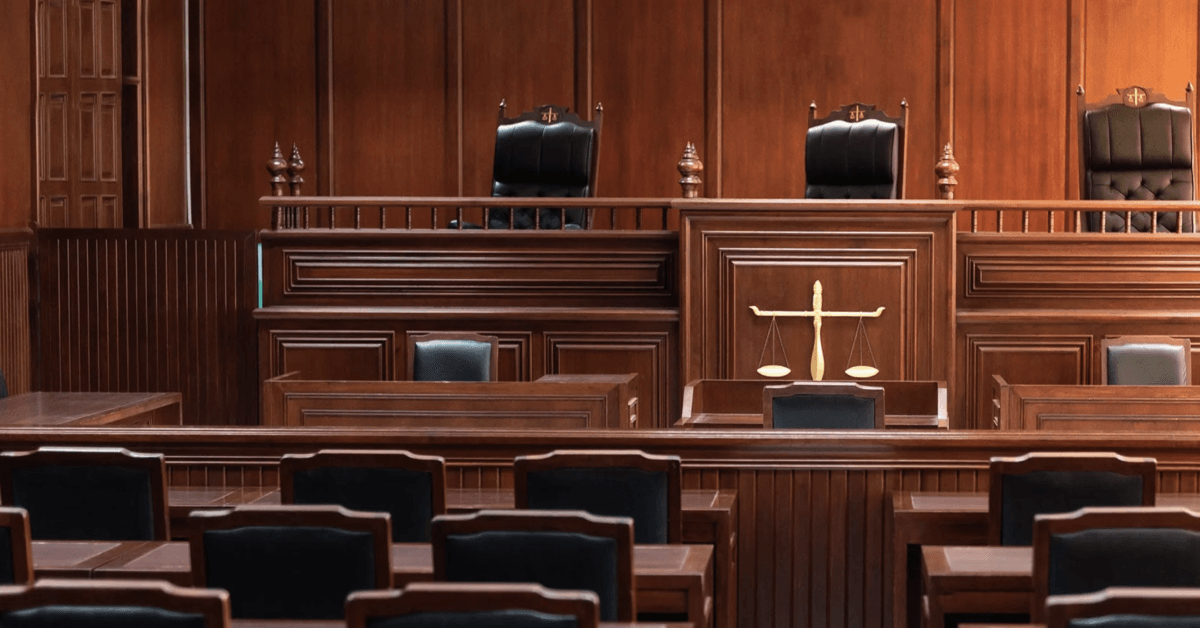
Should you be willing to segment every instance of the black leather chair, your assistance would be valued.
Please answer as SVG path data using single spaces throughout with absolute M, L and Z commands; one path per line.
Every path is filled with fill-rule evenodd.
M 506 118 L 506 104 L 502 101 L 500 105 L 494 155 L 492 197 L 595 197 L 603 108 L 597 104 L 593 121 L 585 121 L 564 107 L 547 104 L 513 118 Z M 588 210 L 580 208 L 491 208 L 488 213 L 488 229 L 587 229 L 590 223 Z
M 988 529 L 990 545 L 1032 545 L 1034 517 L 1038 514 L 1069 512 L 1087 506 L 1154 506 L 1157 481 L 1156 461 L 1151 458 L 1130 458 L 1107 452 L 1036 452 L 1017 457 L 995 457 L 990 460 Z
M 1043 514 L 1035 516 L 1033 542 L 1033 594 L 1030 612 L 1033 623 L 1044 623 L 1047 597 L 1052 596 L 1096 592 L 1112 586 L 1163 587 L 1200 587 L 1200 514 L 1181 508 L 1134 507 L 1130 508 L 1100 508 L 1088 507 L 1071 513 Z
M 445 460 L 440 457 L 415 455 L 406 451 L 386 450 L 331 450 L 309 454 L 289 454 L 281 458 L 280 471 L 281 503 L 307 505 L 331 504 L 345 507 L 352 510 L 390 513 L 392 542 L 428 542 L 430 522 L 434 516 L 446 513 Z
M 861 103 L 845 105 L 823 118 L 816 119 L 816 102 L 810 105 L 805 150 L 806 198 L 825 199 L 904 199 L 904 168 L 907 140 L 908 103 L 902 99 L 900 117 L 892 118 L 872 105 Z
M 561 450 L 542 455 L 517 457 L 514 461 L 513 474 L 515 506 L 520 509 L 551 510 L 583 510 L 595 515 L 629 517 L 634 520 L 635 542 L 639 544 L 682 543 L 682 484 L 681 461 L 678 456 L 651 455 L 635 450 L 619 450 L 571 451 Z
M 0 453 L 0 498 L 5 506 L 21 507 L 29 512 L 33 540 L 170 540 L 165 463 L 161 454 L 133 453 L 121 448 L 66 448 L 44 447 L 34 451 Z
M 765 429 L 884 429 L 885 401 L 883 388 L 862 385 L 854 382 L 797 381 L 792 383 L 763 387 L 763 425 Z
M 402 590 L 354 592 L 348 597 L 346 608 L 347 628 L 478 628 L 597 628 L 599 624 L 599 600 L 595 593 L 588 591 L 551 590 L 535 584 L 430 582 L 409 584 Z
M 0 370 L 0 399 L 6 398 L 9 394 L 7 385 L 3 370 Z
M 407 379 L 414 381 L 498 381 L 497 367 L 499 342 L 497 337 L 464 332 L 436 332 L 408 336 Z
M 1109 587 L 1099 592 L 1086 594 L 1049 596 L 1046 605 L 1046 628 L 1200 628 L 1200 589 L 1165 587 Z
M 549 588 L 592 591 L 599 597 L 601 621 L 633 622 L 636 617 L 635 585 L 633 574 L 633 520 L 628 518 L 594 516 L 582 511 L 485 510 L 471 515 L 448 515 L 433 518 L 432 539 L 435 580 L 458 582 L 513 582 L 536 583 Z
M 339 506 L 243 506 L 227 511 L 194 511 L 189 517 L 190 556 L 194 585 L 229 590 L 234 619 L 343 619 L 345 599 L 351 591 L 390 588 L 392 583 L 390 522 L 387 513 L 352 512 Z
M 1194 130 L 1193 123 L 1195 109 L 1194 92 L 1189 83 L 1186 102 L 1171 101 L 1147 88 L 1133 86 L 1122 89 L 1099 103 L 1086 103 L 1082 87 L 1077 88 L 1077 97 L 1080 140 L 1081 200 L 1162 200 L 1189 201 L 1195 198 Z M 1194 213 L 1185 211 L 1181 221 L 1178 212 L 1131 211 L 1127 212 L 1087 212 L 1085 227 L 1087 231 L 1125 232 L 1195 232 Z
M 1189 339 L 1164 336 L 1123 336 L 1114 338 L 1102 338 L 1101 343 L 1101 385 L 1190 385 L 1191 348 Z
M 98 580 L 66 580 L 42 579 L 29 586 L 0 588 L 0 626 L 7 628 L 44 628 L 54 626 L 68 626 L 80 628 L 224 628 L 231 625 L 229 594 L 222 590 L 184 588 L 162 581 Z

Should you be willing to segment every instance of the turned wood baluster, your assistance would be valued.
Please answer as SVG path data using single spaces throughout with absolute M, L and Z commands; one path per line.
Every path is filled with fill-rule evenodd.
M 270 180 L 271 190 L 271 195 L 276 197 L 284 195 L 284 187 L 287 181 L 284 173 L 287 167 L 287 164 L 283 157 L 277 141 L 274 146 L 273 156 L 269 160 L 266 167 L 271 176 Z M 282 208 L 279 206 L 274 206 L 272 212 L 272 229 L 279 230 L 284 228 L 282 217 Z

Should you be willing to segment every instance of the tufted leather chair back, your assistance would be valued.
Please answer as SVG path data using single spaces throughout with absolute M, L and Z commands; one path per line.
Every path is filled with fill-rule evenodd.
M 1082 89 L 1079 93 L 1081 153 L 1081 198 L 1087 200 L 1132 201 L 1186 201 L 1195 199 L 1195 184 L 1192 93 L 1189 86 L 1188 103 L 1174 103 L 1145 88 L 1134 86 L 1119 91 L 1119 96 L 1094 105 L 1084 104 Z M 1174 232 L 1195 230 L 1193 215 L 1185 212 L 1182 225 L 1178 212 L 1132 212 L 1127 226 L 1125 212 L 1089 212 L 1086 225 L 1088 231 Z
M 898 199 L 904 196 L 904 180 L 905 130 L 908 112 L 906 100 L 901 102 L 902 113 L 899 118 L 891 118 L 871 105 L 860 103 L 845 106 L 823 119 L 815 120 L 816 103 L 811 104 L 805 147 L 806 198 L 837 199 Z
M 505 103 L 501 102 L 494 155 L 492 197 L 595 197 L 602 108 L 597 106 L 594 121 L 585 121 L 566 108 L 553 105 L 543 105 L 514 118 L 505 118 Z M 515 228 L 520 229 L 588 228 L 587 210 L 580 208 L 543 208 L 535 212 L 533 208 L 496 208 L 489 211 L 489 229 Z

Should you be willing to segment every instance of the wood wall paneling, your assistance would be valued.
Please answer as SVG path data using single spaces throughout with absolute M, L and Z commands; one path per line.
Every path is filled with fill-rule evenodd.
M 1197 0 L 1159 0 L 1152 2 L 1133 0 L 1085 0 L 1083 34 L 1085 38 L 1083 84 L 1089 101 L 1098 101 L 1126 86 L 1139 85 L 1153 89 L 1175 100 L 1184 100 L 1186 84 L 1196 82 L 1198 5 Z
M 210 232 L 187 230 L 43 230 L 38 231 L 40 312 L 39 338 L 41 390 L 55 391 L 182 392 L 184 424 L 254 424 L 257 410 L 256 365 L 258 360 L 251 311 L 255 291 L 254 234 L 243 232 Z
M 5 60 L 0 66 L 0 91 L 4 96 L 0 101 L 0 163 L 5 164 L 0 170 L 0 229 L 23 228 L 34 219 L 33 187 L 36 174 L 35 168 L 33 136 L 34 125 L 35 69 L 32 38 L 35 6 L 32 2 L 0 2 L 0 58 Z
M 187 0 L 161 0 L 144 4 L 145 39 L 144 44 L 145 53 L 142 85 L 146 180 L 144 202 L 140 224 L 154 227 L 190 225 L 189 153 L 188 134 L 189 115 L 188 108 Z
M 894 2 L 885 0 L 821 3 L 770 0 L 763 2 L 725 2 L 723 9 L 722 109 L 723 119 L 723 194 L 728 197 L 779 198 L 804 198 L 805 136 L 809 103 L 816 101 L 820 117 L 842 105 L 858 101 L 872 103 L 893 116 L 899 115 L 901 99 L 907 99 L 910 105 L 907 193 L 908 198 L 934 198 L 933 164 L 937 161 L 936 136 L 937 2 Z
M 971 199 L 1062 199 L 1066 193 L 1067 49 L 1068 13 L 1061 1 L 1023 0 L 975 0 L 954 3 L 954 151 L 962 168 L 955 197 Z M 995 230 L 995 213 L 980 217 L 980 230 Z M 1004 230 L 1020 230 L 1020 214 L 1011 212 Z
M 545 332 L 546 372 L 553 374 L 614 374 L 639 373 L 639 415 L 637 429 L 667 429 L 680 414 L 676 363 L 678 350 L 673 340 L 677 335 L 666 331 L 634 333 L 616 331 L 602 332 Z
M 263 380 L 286 373 L 300 372 L 296 379 L 313 380 L 396 380 L 395 358 L 397 351 L 394 332 L 386 330 L 273 330 L 265 334 L 269 359 L 266 372 L 262 374 Z
M 257 199 L 271 191 L 264 167 L 277 140 L 285 149 L 293 143 L 299 145 L 309 173 L 318 172 L 321 157 L 315 149 L 317 124 L 315 70 L 315 19 L 314 0 L 204 0 L 204 108 L 205 114 L 203 219 L 196 225 L 213 229 L 260 229 L 270 227 L 270 215 L 258 208 Z M 322 193 L 318 180 L 310 175 L 307 193 Z M 347 3 L 348 14 L 359 3 Z
M 1091 384 L 1091 371 L 1094 349 L 1091 337 L 1047 334 L 1036 335 L 1015 333 L 1003 334 L 967 333 L 965 339 L 964 385 L 959 388 L 965 392 L 961 411 L 955 414 L 963 418 L 960 427 L 975 429 L 994 429 L 992 401 L 992 376 L 998 374 L 1011 384 Z
M 34 234 L 26 229 L 0 230 L 0 370 L 6 382 L 9 394 L 18 394 L 34 390 L 34 352 L 31 329 L 30 254 Z

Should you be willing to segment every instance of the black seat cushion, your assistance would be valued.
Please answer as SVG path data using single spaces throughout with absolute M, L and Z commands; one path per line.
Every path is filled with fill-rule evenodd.
M 548 588 L 594 591 L 600 599 L 601 621 L 617 621 L 617 544 L 615 539 L 573 533 L 529 531 L 488 531 L 472 534 L 447 536 L 445 544 L 446 580 L 454 582 L 528 582 L 540 584 Z
M 39 467 L 21 468 L 13 470 L 13 505 L 29 510 L 31 538 L 37 540 L 155 540 L 154 504 L 149 473 L 143 469 L 105 466 L 48 465 Z
M 339 619 L 344 617 L 344 603 L 349 592 L 377 588 L 375 577 L 374 543 L 371 533 L 320 527 L 257 526 L 203 532 L 207 580 L 202 586 L 224 589 L 229 592 L 233 618 L 260 619 Z
M 806 198 L 825 198 L 888 199 L 898 197 L 899 127 L 893 123 L 869 119 L 854 123 L 835 121 L 809 129 L 806 136 Z
M 1139 506 L 1143 504 L 1143 478 L 1139 475 L 1126 475 L 1104 471 L 1037 471 L 1029 473 L 1004 475 L 1000 481 L 1001 498 L 1001 545 L 1031 545 L 1034 515 L 1069 512 L 1088 506 Z
M 1151 343 L 1134 343 L 1109 346 L 1107 357 L 1107 384 L 1112 385 L 1188 385 L 1188 361 L 1190 357 L 1182 346 Z
M 490 370 L 492 350 L 490 343 L 468 340 L 447 340 L 416 341 L 414 349 L 413 381 L 489 381 L 491 377 Z
M 848 395 L 802 394 L 776 397 L 772 399 L 773 424 L 776 429 L 875 429 L 875 408 L 874 399 Z
M 635 544 L 662 544 L 668 542 L 668 479 L 665 473 L 650 472 L 635 468 L 615 467 L 611 468 L 566 468 L 531 472 L 527 474 L 527 491 L 529 508 L 537 509 L 583 510 L 596 515 L 628 517 L 634 519 Z
M 451 612 L 423 612 L 385 618 L 371 618 L 367 623 L 368 628 L 576 628 L 577 622 L 574 616 L 554 615 L 535 611 L 513 609 L 503 610 Z
M 293 501 L 297 504 L 337 504 L 352 510 L 372 512 L 388 512 L 391 516 L 393 542 L 430 542 L 429 528 L 433 513 L 433 494 L 431 473 L 392 468 L 322 467 L 298 472 L 293 475 Z
M 1052 535 L 1050 539 L 1048 571 L 1048 596 L 1094 592 L 1113 586 L 1146 587 L 1200 587 L 1200 533 L 1186 530 L 1163 528 L 1097 528 L 1071 533 Z
M 154 607 L 129 606 L 62 605 L 50 605 L 11 611 L 0 614 L 0 628 L 57 628 L 67 626 L 74 628 L 205 628 L 205 618 L 203 614 L 178 612 Z
M 1200 616 L 1165 616 L 1149 614 L 1122 614 L 1096 617 L 1072 619 L 1068 624 L 1068 628 L 1200 628 Z M 1148 609 L 1151 613 L 1154 609 Z

